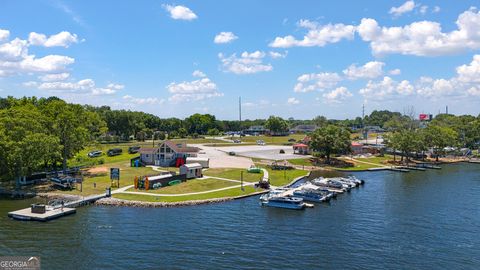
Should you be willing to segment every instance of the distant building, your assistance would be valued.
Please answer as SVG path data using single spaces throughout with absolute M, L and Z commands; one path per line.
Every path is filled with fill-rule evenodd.
M 149 165 L 153 165 L 166 167 L 173 166 L 179 167 L 181 165 L 185 164 L 188 157 L 197 157 L 199 149 L 195 147 L 189 147 L 183 142 L 165 141 L 155 148 L 141 148 L 139 152 L 140 152 L 140 159 L 143 164 Z
M 243 131 L 244 134 L 253 135 L 262 135 L 268 133 L 268 130 L 263 126 L 257 125 L 259 126 L 251 126 L 247 129 Z
M 291 129 L 290 130 L 291 133 L 310 133 L 315 131 L 318 127 L 315 125 L 297 125 L 297 126 Z
M 385 132 L 385 129 L 384 129 L 379 126 L 365 126 L 364 129 L 365 130 L 369 132 L 370 133 L 374 132 L 375 133 L 381 133 Z

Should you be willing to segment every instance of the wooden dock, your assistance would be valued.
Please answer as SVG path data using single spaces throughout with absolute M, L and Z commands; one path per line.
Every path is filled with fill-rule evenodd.
M 31 212 L 31 208 L 27 208 L 11 212 L 8 213 L 8 216 L 12 218 L 17 220 L 36 221 L 47 221 L 58 218 L 64 216 L 76 213 L 76 209 L 74 208 L 68 208 L 64 207 L 63 210 L 59 208 L 53 210 L 49 210 L 44 213 L 33 213 Z

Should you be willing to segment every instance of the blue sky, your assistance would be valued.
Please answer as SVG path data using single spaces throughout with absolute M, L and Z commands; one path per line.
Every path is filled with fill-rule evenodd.
M 388 109 L 402 112 L 413 107 L 416 113 L 437 113 L 449 105 L 449 113 L 479 115 L 480 84 L 480 14 L 476 7 L 478 1 L 231 1 L 7 1 L 0 3 L 0 96 L 58 96 L 72 102 L 144 111 L 164 117 L 184 117 L 197 112 L 214 114 L 221 119 L 238 119 L 238 97 L 242 96 L 244 118 L 264 118 L 270 115 L 308 119 L 321 115 L 338 119 L 360 116 L 363 103 L 368 113 L 375 109 Z

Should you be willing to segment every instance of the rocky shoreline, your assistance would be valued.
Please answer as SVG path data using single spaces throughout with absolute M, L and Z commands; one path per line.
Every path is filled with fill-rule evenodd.
M 236 200 L 248 197 L 255 196 L 268 192 L 266 190 L 241 196 L 233 197 L 218 198 L 202 200 L 194 200 L 178 202 L 150 202 L 127 200 L 119 199 L 111 197 L 98 200 L 93 204 L 98 205 L 105 206 L 122 207 L 150 207 L 154 208 L 163 207 L 170 207 L 193 206 L 205 204 L 212 204 L 230 201 Z

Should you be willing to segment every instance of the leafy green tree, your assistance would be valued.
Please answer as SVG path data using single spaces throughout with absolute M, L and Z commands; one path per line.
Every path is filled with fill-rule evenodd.
M 59 140 L 60 145 L 62 149 L 62 160 L 63 170 L 66 171 L 68 159 L 72 157 L 85 147 L 88 142 L 89 136 L 88 124 L 89 122 L 89 116 L 82 107 L 81 105 L 69 104 L 63 101 L 53 101 L 43 108 L 43 112 L 46 116 L 48 121 L 48 125 L 51 134 L 55 135 Z
M 221 134 L 220 133 L 220 131 L 216 128 L 212 128 L 214 129 L 209 129 L 207 133 L 209 136 L 213 136 Z
M 189 135 L 190 134 L 195 134 L 193 133 L 202 134 L 202 135 L 207 134 L 207 133 L 209 129 L 216 128 L 216 121 L 215 116 L 208 114 L 197 114 L 199 113 L 191 115 L 184 120 L 184 125 Z
M 283 118 L 274 116 L 270 116 L 267 120 L 265 124 L 265 127 L 270 130 L 270 132 L 274 134 L 277 133 L 283 133 L 288 131 L 288 124 Z
M 317 152 L 321 155 L 326 157 L 326 164 L 330 163 L 330 159 L 331 155 L 336 154 L 342 154 L 351 152 L 351 146 L 350 133 L 347 129 L 343 128 L 333 125 L 328 125 L 324 128 L 318 129 L 312 133 L 311 138 L 311 148 Z
M 425 145 L 432 148 L 437 161 L 438 161 L 439 157 L 444 148 L 448 146 L 454 146 L 457 141 L 458 135 L 456 131 L 451 128 L 443 126 L 439 126 L 432 124 L 425 129 L 424 134 Z

